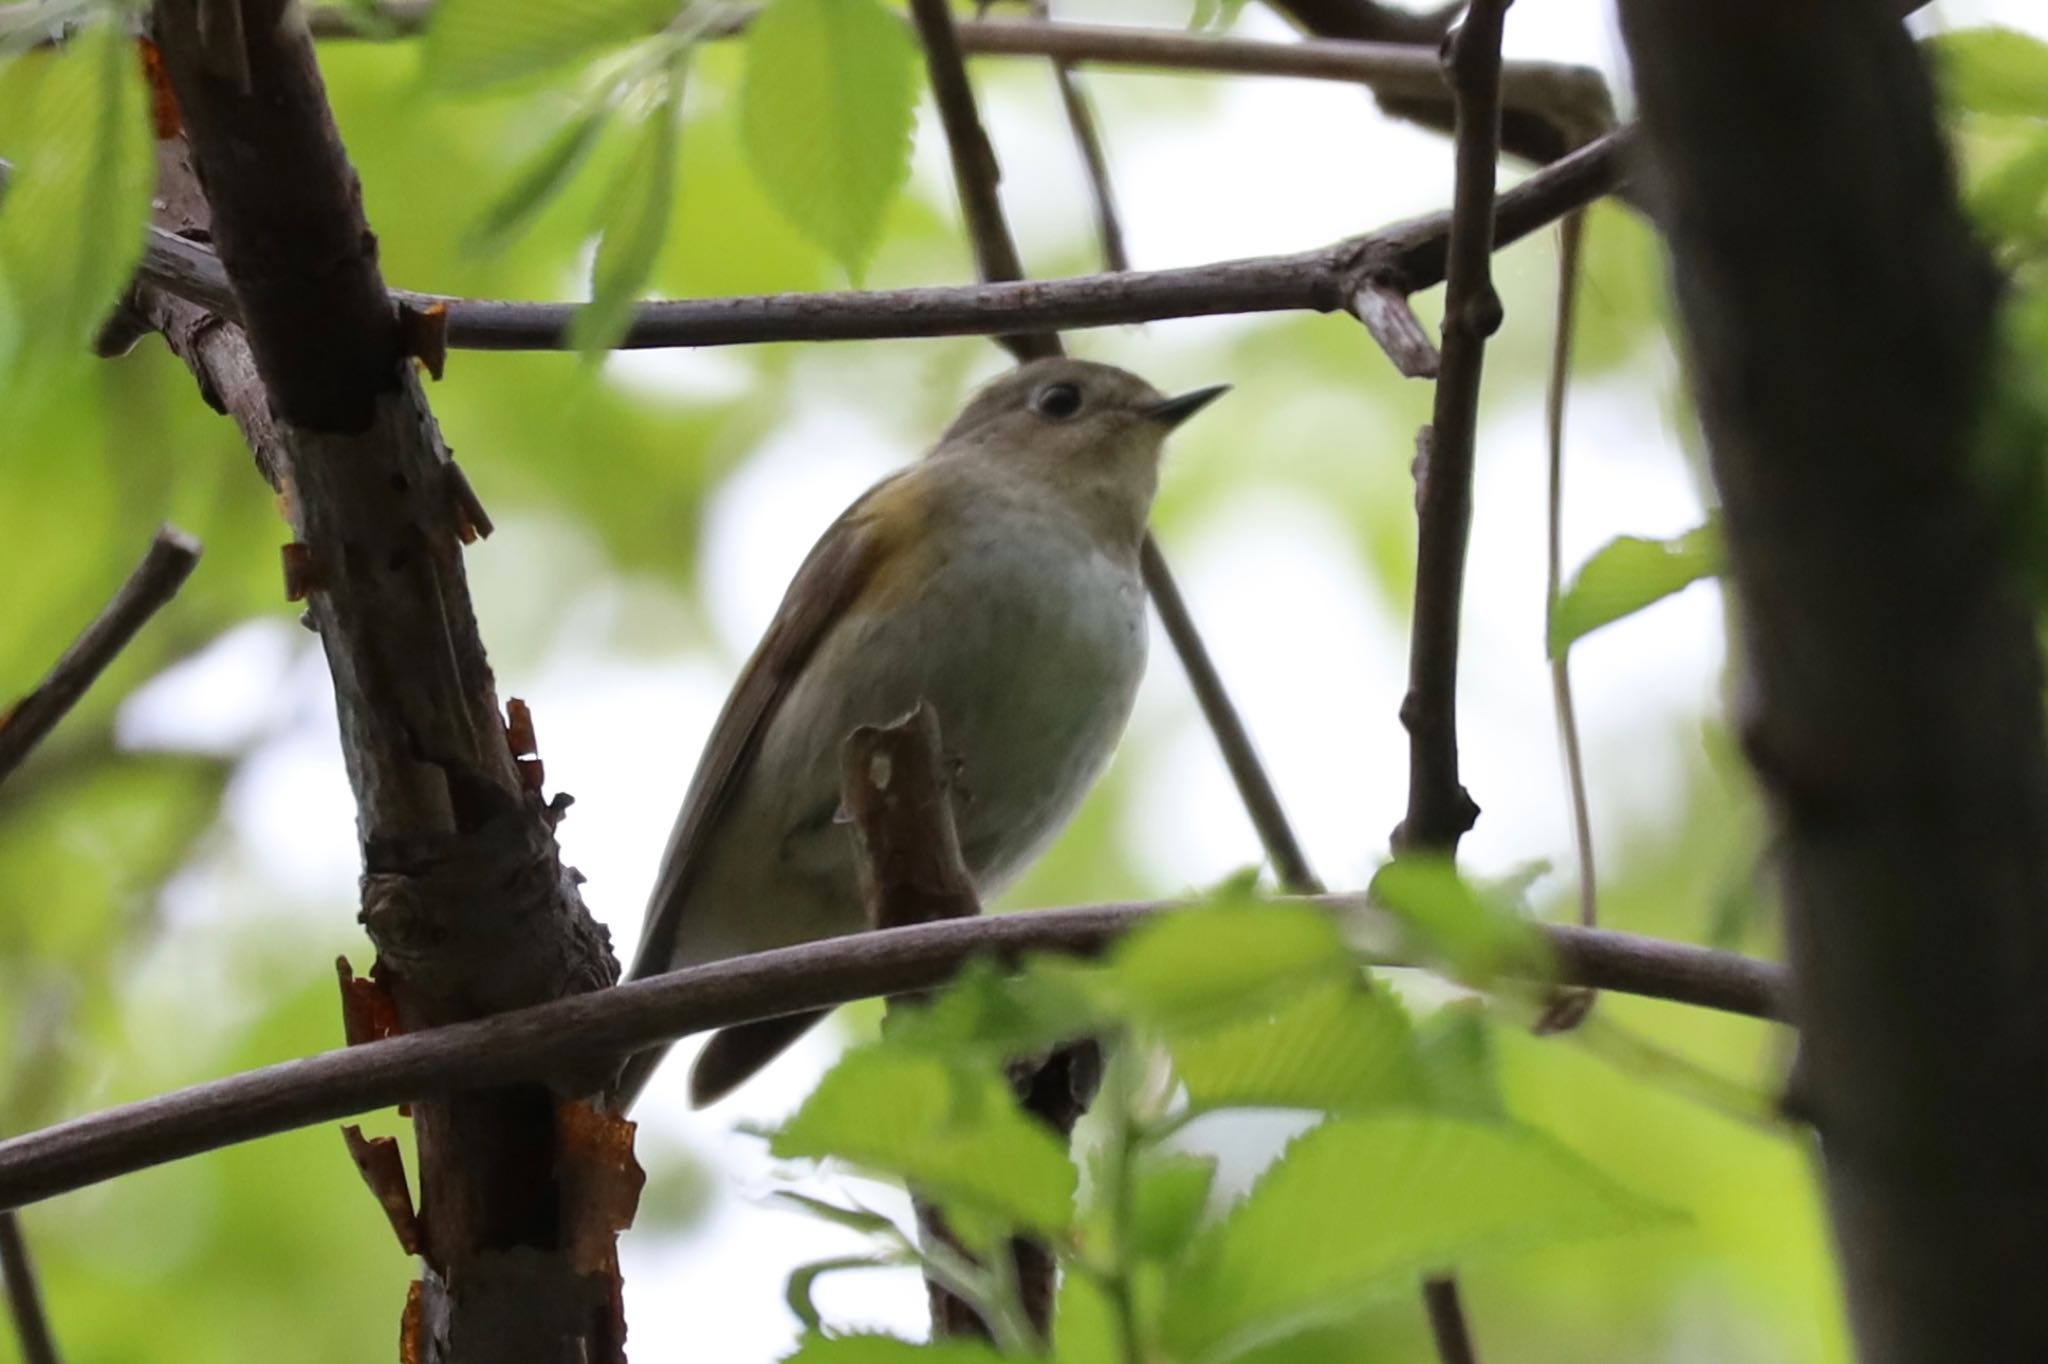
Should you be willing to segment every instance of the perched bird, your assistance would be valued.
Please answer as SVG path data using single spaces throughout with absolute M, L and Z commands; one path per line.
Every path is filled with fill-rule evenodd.
M 664 855 L 631 978 L 865 929 L 851 832 L 839 823 L 841 744 L 856 726 L 888 723 L 924 700 L 933 707 L 958 778 L 956 823 L 965 866 L 984 898 L 1000 893 L 1059 832 L 1103 769 L 1124 728 L 1145 663 L 1146 636 L 1139 556 L 1166 434 L 1225 390 L 1222 385 L 1167 398 L 1128 371 L 1057 357 L 1024 364 L 980 389 L 922 461 L 875 484 L 838 517 L 806 557 L 713 728 Z M 729 1093 L 822 1016 L 807 1014 L 733 1027 L 714 1035 L 692 1070 L 691 1097 L 700 1106 Z M 629 1059 L 613 1096 L 622 1112 L 658 1065 L 665 1047 Z

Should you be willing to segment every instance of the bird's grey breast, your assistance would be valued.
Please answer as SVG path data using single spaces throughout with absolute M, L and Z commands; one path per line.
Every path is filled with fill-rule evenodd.
M 839 932 L 858 929 L 851 842 L 832 817 L 838 805 L 839 748 L 858 725 L 887 723 L 924 699 L 936 709 L 948 759 L 955 764 L 957 821 L 963 855 L 985 896 L 998 892 L 1059 832 L 1104 767 L 1127 721 L 1145 660 L 1144 595 L 1133 554 L 1106 547 L 1065 507 L 1021 489 L 1016 497 L 983 506 L 911 590 L 874 608 L 853 611 L 826 639 L 766 734 L 741 804 L 755 809 L 741 818 L 780 830 L 772 855 L 779 885 L 815 887 L 814 901 Z M 772 812 L 758 807 L 768 791 L 789 793 Z

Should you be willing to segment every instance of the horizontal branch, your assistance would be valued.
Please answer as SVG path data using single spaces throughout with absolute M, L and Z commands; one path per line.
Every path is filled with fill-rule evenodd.
M 1175 904 L 1141 903 L 1047 910 L 888 929 L 785 948 L 667 974 L 508 1013 L 289 1061 L 90 1115 L 0 1142 L 0 1208 L 24 1205 L 117 1176 L 238 1143 L 382 1108 L 480 1088 L 542 1079 L 597 1056 L 626 1054 L 692 1033 L 941 985 L 971 956 L 1098 952 L 1142 920 Z M 1785 981 L 1780 967 L 1739 955 L 1606 931 L 1546 924 L 1560 981 L 1762 1018 L 1782 1019 Z M 1366 921 L 1394 937 L 1392 922 L 1357 894 L 1291 900 Z
M 1445 95 L 1435 44 L 1312 37 L 1282 41 L 1190 32 L 1166 27 L 958 17 L 955 24 L 962 53 L 975 56 L 1034 57 L 1144 72 L 1266 76 L 1362 85 L 1389 98 L 1440 99 Z M 1504 62 L 1501 94 L 1506 105 L 1559 119 L 1582 140 L 1607 130 L 1613 123 L 1612 100 L 1603 74 L 1589 66 L 1539 61 Z M 355 11 L 323 6 L 310 11 L 314 36 L 324 39 L 403 37 L 424 32 L 435 5 L 417 0 L 387 0 L 368 23 Z M 708 38 L 726 38 L 744 30 L 758 11 L 741 8 L 702 34 Z
M 1436 212 L 1311 251 L 1164 270 L 1107 273 L 1058 279 L 865 291 L 832 291 L 665 301 L 641 305 L 621 348 L 700 347 L 782 342 L 913 338 L 1111 326 L 1207 315 L 1297 311 L 1345 311 L 1376 318 L 1387 293 L 1406 295 L 1442 281 L 1450 215 Z M 1493 230 L 1496 248 L 1520 239 L 1617 188 L 1626 174 L 1633 134 L 1623 128 L 1536 172 L 1499 197 Z M 450 346 L 489 350 L 564 349 L 579 304 L 477 300 L 393 290 L 392 298 L 411 307 L 445 306 Z M 200 243 L 154 228 L 139 273 L 147 283 L 234 319 L 240 307 L 212 250 Z

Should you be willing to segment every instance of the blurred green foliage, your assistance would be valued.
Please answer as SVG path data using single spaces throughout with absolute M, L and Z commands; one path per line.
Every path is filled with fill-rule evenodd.
M 159 521 L 175 521 L 207 544 L 201 569 L 0 798 L 0 1121 L 9 1131 L 340 1042 L 329 963 L 360 945 L 350 884 L 334 884 L 315 918 L 253 913 L 286 893 L 243 855 L 222 797 L 268 740 L 140 751 L 115 739 L 122 699 L 239 624 L 267 619 L 315 655 L 279 585 L 281 522 L 235 433 L 154 339 L 110 363 L 82 348 L 133 254 L 142 212 L 132 154 L 140 87 L 124 46 L 104 24 L 64 54 L 32 53 L 0 72 L 0 152 L 20 167 L 0 215 L 0 573 L 0 698 L 26 691 L 119 582 Z M 684 48 L 635 36 L 675 6 L 612 0 L 451 0 L 427 40 L 328 44 L 322 66 L 392 283 L 452 294 L 538 298 L 628 299 L 834 288 L 858 265 L 874 286 L 959 281 L 971 268 L 943 183 L 879 161 L 845 193 L 797 205 L 773 158 L 803 139 L 751 121 L 745 41 Z M 1542 1362 L 1731 1357 L 1768 1364 L 1848 1358 L 1823 1221 L 1802 1146 L 1698 1103 L 1676 1076 L 1620 1069 L 1590 1048 L 1529 1037 L 1401 978 L 1363 983 L 1306 940 L 1275 1006 L 1183 1035 L 1176 1058 L 1199 1106 L 1299 1105 L 1348 1114 L 1316 1141 L 1337 1169 L 1314 1182 L 1335 1229 L 1377 1218 L 1389 1154 L 1391 1097 L 1458 1134 L 1541 1131 L 1569 1168 L 1687 1220 L 1473 1263 L 1464 1279 L 1486 1356 Z M 805 405 L 855 409 L 906 455 L 927 441 L 989 358 L 982 342 L 951 340 L 755 350 L 583 364 L 559 355 L 458 354 L 430 397 L 446 435 L 504 531 L 470 557 L 500 678 L 531 676 L 567 633 L 608 661 L 719 650 L 699 574 L 707 503 Z M 331 1131 L 319 1129 L 181 1162 L 28 1211 L 58 1333 L 72 1361 L 390 1358 L 410 1269 Z M 1412 592 L 1411 452 L 1429 393 L 1395 377 L 1348 318 L 1285 316 L 1220 328 L 1089 334 L 1076 349 L 1138 367 L 1170 344 L 1176 366 L 1229 376 L 1258 400 L 1219 406 L 1177 448 L 1155 519 L 1168 545 L 1227 523 L 1264 494 L 1317 505 L 1342 525 L 1352 563 L 1398 620 Z M 1699 735 L 1680 808 L 1601 849 L 1604 914 L 1617 928 L 1769 952 L 1754 801 L 1722 736 Z M 2048 242 L 2048 144 L 2033 40 L 1997 32 L 1948 42 L 1943 65 L 1972 207 L 2022 285 L 2032 285 Z M 1625 209 L 1591 211 L 1576 371 L 1581 379 L 1668 383 L 1668 317 L 1652 233 Z M 1133 1165 L 1128 1241 L 1143 1264 L 1267 1264 L 1312 1254 L 1288 1238 L 1230 1248 L 1221 1174 L 1200 1155 L 1154 1151 Z M 1141 728 L 1069 833 L 1014 893 L 1019 905 L 1163 894 L 1131 850 L 1131 807 L 1162 745 Z M 1553 244 L 1537 238 L 1503 252 L 1496 267 L 1510 322 L 1489 352 L 1489 409 L 1525 412 L 1541 394 L 1555 281 Z M 1610 998 L 1600 1016 L 1716 1073 L 1767 1086 L 1782 1064 L 1783 1035 L 1744 1019 Z M 1241 1356 L 1267 1364 L 1427 1358 L 1421 1315 L 1402 1294 L 1355 1300 L 1345 1279 L 1346 1320 Z M 1157 1031 L 1216 1004 L 1146 987 L 1223 979 L 1218 963 L 1148 977 L 1134 951 L 1111 999 L 1053 971 L 1036 980 L 1046 998 Z M 945 1131 L 906 1109 L 894 1151 L 846 1150 L 832 1133 L 827 1086 L 785 1150 L 837 1151 L 880 1164 L 947 1153 Z M 687 1235 L 711 1180 L 678 1150 L 642 1147 L 656 1178 L 641 1221 Z M 1153 139 L 1216 107 L 1218 81 L 1178 80 L 1116 89 Z M 1002 1189 L 996 1215 L 1090 1222 L 1095 1180 Z M 1059 1358 L 1082 1364 L 1109 1311 L 1087 1275 L 1074 1275 L 1060 1315 L 1076 1325 Z M 985 93 L 1053 118 L 1033 63 L 984 61 L 975 70 Z M 1079 197 L 1067 232 L 1024 245 L 1042 274 L 1094 268 Z M 2036 383 L 2048 333 L 2033 288 L 2015 306 L 2016 382 Z M 1204 940 L 1248 990 L 1289 939 Z M 948 1026 L 1031 1032 L 1033 1005 L 987 995 Z M 843 1364 L 900 1358 L 887 1339 L 855 1337 L 806 1344 L 802 1359 Z M 1484 1152 L 1468 1166 L 1495 1208 L 1542 1187 Z M 1219 1314 L 1259 1285 L 1219 1270 L 1197 1305 Z M 165 888 L 196 869 L 212 903 L 202 916 Z M 658 760 L 688 762 L 698 735 L 663 736 Z M 1357 145 L 1390 134 L 1358 101 Z M 589 625 L 590 601 L 605 593 L 629 604 Z

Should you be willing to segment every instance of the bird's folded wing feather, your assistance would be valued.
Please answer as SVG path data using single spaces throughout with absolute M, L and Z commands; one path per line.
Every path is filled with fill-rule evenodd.
M 635 979 L 670 970 L 683 908 L 706 851 L 775 714 L 822 641 L 895 556 L 909 551 L 915 507 L 904 482 L 911 470 L 882 481 L 847 508 L 818 541 L 797 572 L 766 634 L 745 666 L 714 727 L 669 840 L 631 975 Z

